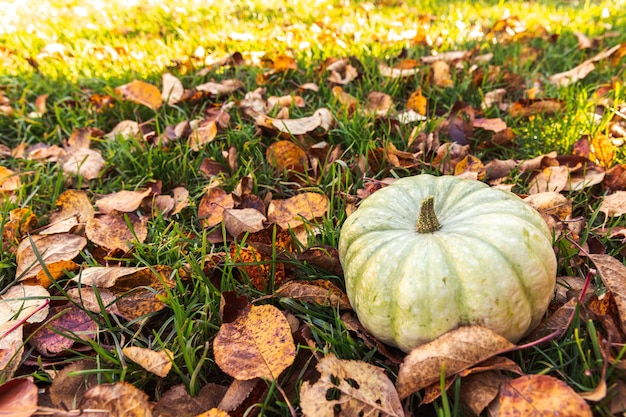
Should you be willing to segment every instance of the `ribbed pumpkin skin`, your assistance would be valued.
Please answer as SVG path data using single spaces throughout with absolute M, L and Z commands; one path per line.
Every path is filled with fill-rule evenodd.
M 369 196 L 346 221 L 340 231 L 339 254 L 344 271 L 348 297 L 363 326 L 380 340 L 407 351 L 462 325 L 480 325 L 491 329 L 514 343 L 539 324 L 553 296 L 556 276 L 556 259 L 552 246 L 551 232 L 542 218 L 535 210 L 511 193 L 491 188 L 482 182 L 447 176 L 437 177 L 425 174 L 401 179 Z M 432 233 L 417 233 L 416 227 L 421 201 L 433 195 L 435 212 L 442 228 Z

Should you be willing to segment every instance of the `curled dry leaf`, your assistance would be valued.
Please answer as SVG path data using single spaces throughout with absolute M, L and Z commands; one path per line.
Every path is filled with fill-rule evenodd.
M 293 363 L 296 354 L 295 347 L 289 324 L 283 313 L 275 307 L 270 305 L 261 306 L 253 306 L 231 323 L 224 323 L 220 329 L 214 341 L 214 347 L 215 361 L 222 371 L 239 380 L 247 380 L 255 378 L 264 378 L 275 381 L 281 373 Z
M 469 375 L 463 379 L 461 387 L 460 397 L 464 404 L 472 410 L 476 415 L 480 415 L 483 411 L 497 396 L 502 384 L 511 380 L 511 378 L 495 371 L 489 371 L 478 374 Z
M 81 176 L 87 180 L 91 180 L 97 178 L 105 165 L 105 162 L 99 151 L 84 148 L 80 148 L 75 151 L 68 154 L 63 158 L 62 167 L 63 171 L 67 174 Z
M 0 386 L 0 415 L 16 417 L 29 417 L 37 411 L 38 405 L 38 388 L 30 378 L 18 378 L 7 381 Z
M 111 384 L 103 384 L 95 386 L 84 393 L 80 409 L 101 409 L 109 411 L 109 417 L 152 417 L 151 406 L 147 394 L 130 384 L 125 382 L 118 382 Z
M 243 405 L 250 399 L 254 400 L 251 396 L 260 383 L 265 383 L 259 378 L 255 378 L 250 380 L 240 380 L 234 379 L 224 394 L 223 397 L 217 406 L 219 410 L 235 411 Z
M 150 349 L 134 346 L 130 346 L 122 349 L 122 352 L 127 358 L 136 363 L 148 371 L 162 378 L 165 378 L 171 369 L 172 365 L 173 356 L 172 352 L 166 349 L 157 352 Z
M 88 239 L 99 246 L 108 250 L 119 249 L 128 252 L 133 242 L 141 243 L 146 239 L 148 231 L 147 226 L 148 219 L 144 217 L 140 217 L 133 213 L 124 213 L 114 210 L 107 214 L 99 215 L 94 218 L 87 221 L 85 232 Z M 130 224 L 132 229 L 127 225 L 127 219 Z
M 132 212 L 138 209 L 144 199 L 152 193 L 152 190 L 149 188 L 144 190 L 138 190 L 134 191 L 124 190 L 112 193 L 104 196 L 96 201 L 95 204 L 101 212 L 106 214 L 111 213 L 114 211 L 127 213 L 128 212 Z
M 146 106 L 154 110 L 158 109 L 162 105 L 163 101 L 161 93 L 157 87 L 149 83 L 139 80 L 135 80 L 127 84 L 115 88 L 115 92 L 125 100 L 132 101 L 132 102 Z
M 305 381 L 300 390 L 300 398 L 303 415 L 309 417 L 321 417 L 371 415 L 400 417 L 405 415 L 398 394 L 383 369 L 364 362 L 338 359 L 333 354 L 329 354 L 320 360 L 316 367 L 321 374 L 320 378 L 313 384 Z
M 333 122 L 333 117 L 331 111 L 325 108 L 320 108 L 314 112 L 312 116 L 296 119 L 276 119 L 265 115 L 261 115 L 256 118 L 255 122 L 258 126 L 273 130 L 278 132 L 296 136 L 301 135 L 317 133 L 326 134 L 330 128 Z
M 50 293 L 43 287 L 38 285 L 27 285 L 17 284 L 7 290 L 4 294 L 0 296 L 0 325 L 10 320 L 24 320 L 28 323 L 38 323 L 46 319 L 48 315 L 49 309 L 47 305 L 47 301 L 50 297 Z
M 539 416 L 588 417 L 593 415 L 588 404 L 563 381 L 547 375 L 526 375 L 502 384 L 499 399 L 499 417 L 526 416 Z
M 512 343 L 489 329 L 477 326 L 464 326 L 443 335 L 433 341 L 415 348 L 408 354 L 400 368 L 396 385 L 401 398 L 405 398 L 414 392 L 436 383 L 439 379 L 443 367 L 446 377 L 451 376 L 491 357 L 515 347 Z
M 17 264 L 16 276 L 22 281 L 36 277 L 39 272 L 44 270 L 39 261 L 39 256 L 48 269 L 52 268 L 55 263 L 61 263 L 69 261 L 75 258 L 86 245 L 88 241 L 83 237 L 66 233 L 50 235 L 34 235 L 28 238 L 23 239 L 16 252 Z M 38 256 L 33 248 L 36 248 Z
M 316 193 L 306 192 L 284 200 L 272 200 L 268 208 L 268 214 L 267 216 L 269 221 L 278 225 L 283 229 L 294 228 L 303 224 L 307 221 L 323 216 L 328 211 L 329 202 L 325 195 Z

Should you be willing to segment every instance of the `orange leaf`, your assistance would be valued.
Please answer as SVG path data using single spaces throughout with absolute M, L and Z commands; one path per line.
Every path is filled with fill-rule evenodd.
M 272 200 L 268 208 L 268 214 L 267 216 L 269 221 L 278 225 L 283 229 L 294 228 L 303 224 L 307 221 L 323 216 L 327 212 L 329 203 L 325 195 L 316 193 L 306 192 L 284 200 Z
M 426 115 L 427 104 L 427 100 L 422 94 L 421 89 L 418 89 L 410 95 L 407 101 L 407 109 L 413 110 L 417 112 L 418 114 L 422 115 Z
M 281 140 L 271 144 L 266 151 L 266 157 L 269 164 L 280 171 L 287 170 L 294 170 L 300 172 L 304 172 L 305 168 L 308 164 L 308 159 L 306 153 L 300 147 L 289 141 L 285 140 Z
M 126 100 L 131 101 L 135 103 L 144 105 L 154 110 L 158 109 L 162 105 L 163 101 L 161 93 L 157 87 L 149 83 L 139 80 L 135 80 L 127 84 L 115 88 L 115 92 L 120 95 Z
M 20 378 L 11 380 L 0 385 L 0 415 L 16 417 L 29 417 L 37 411 L 38 389 L 36 385 L 30 379 L 24 378 Z
M 247 380 L 260 377 L 272 380 L 276 380 L 281 373 L 293 363 L 296 354 L 295 347 L 289 324 L 283 313 L 275 307 L 268 305 L 252 306 L 250 310 L 242 314 L 233 322 L 223 324 L 216 337 L 214 343 L 215 361 L 222 371 L 239 380 Z
M 117 383 L 97 385 L 85 392 L 81 405 L 83 409 L 100 409 L 107 410 L 111 416 L 138 417 L 152 417 L 151 406 L 147 394 L 127 382 L 117 382 Z
M 172 367 L 173 353 L 166 349 L 157 352 L 150 349 L 134 346 L 130 346 L 122 349 L 122 352 L 127 358 L 136 363 L 148 371 L 162 378 L 166 377 Z
M 564 382 L 551 376 L 543 375 L 526 375 L 505 383 L 501 386 L 499 412 L 499 417 L 528 416 L 544 417 L 558 415 L 565 417 L 592 417 L 590 406 Z

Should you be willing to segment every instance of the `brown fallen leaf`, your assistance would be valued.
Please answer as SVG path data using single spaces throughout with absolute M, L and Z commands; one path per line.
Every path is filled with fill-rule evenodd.
M 144 199 L 149 196 L 153 191 L 149 188 L 142 190 L 138 190 L 132 191 L 128 190 L 124 190 L 108 194 L 96 200 L 95 204 L 102 213 L 108 214 L 114 211 L 127 213 L 128 212 L 132 212 L 138 209 Z
M 151 406 L 146 393 L 126 382 L 119 382 L 115 383 L 98 385 L 90 389 L 84 393 L 83 400 L 80 405 L 79 409 L 88 409 L 107 410 L 110 417 L 152 417 Z
M 460 397 L 464 404 L 472 410 L 476 415 L 480 415 L 483 411 L 497 396 L 500 390 L 501 385 L 511 380 L 511 378 L 495 371 L 490 371 L 482 373 L 469 375 L 463 379 L 461 387 Z
M 408 99 L 406 105 L 407 109 L 416 111 L 420 115 L 425 116 L 427 109 L 427 99 L 422 94 L 421 88 L 411 94 Z
M 215 120 L 202 120 L 192 127 L 192 131 L 189 137 L 189 145 L 192 150 L 196 152 L 200 151 L 205 145 L 211 142 L 216 138 L 217 134 L 217 124 Z
M 433 84 L 441 88 L 450 87 L 454 85 L 454 83 L 450 75 L 450 65 L 445 61 L 441 60 L 437 60 L 431 64 L 432 72 L 432 76 L 431 74 Z
M 344 310 L 352 309 L 349 301 L 347 295 L 329 281 L 323 280 L 315 280 L 310 282 L 290 281 L 279 288 L 276 292 L 280 296 L 295 300 L 300 300 L 305 302 L 318 304 L 324 306 L 330 306 Z
M 545 168 L 531 180 L 529 190 L 528 189 L 529 194 L 534 194 L 546 192 L 559 192 L 564 190 L 567 186 L 570 176 L 570 171 L 567 166 L 559 165 L 557 166 L 552 166 Z
M 320 360 L 316 367 L 321 374 L 320 378 L 313 384 L 307 381 L 303 382 L 300 392 L 300 402 L 304 416 L 311 417 L 374 415 L 394 417 L 405 416 L 398 394 L 383 369 L 361 361 L 341 360 L 337 358 L 331 353 Z
M 275 381 L 281 373 L 293 363 L 296 354 L 295 347 L 289 324 L 283 313 L 275 307 L 268 305 L 253 306 L 232 322 L 222 324 L 214 342 L 214 349 L 215 361 L 222 371 L 239 380 L 247 380 L 255 378 L 263 378 Z
M 264 229 L 264 222 L 268 219 L 260 212 L 253 208 L 244 208 L 242 209 L 225 209 L 223 215 L 224 220 L 224 225 L 229 233 L 234 237 L 238 237 L 244 233 L 254 233 Z
M 229 413 L 218 408 L 214 408 L 207 411 L 197 415 L 196 417 L 230 417 Z
M 570 219 L 572 212 L 572 202 L 567 197 L 557 192 L 550 191 L 546 192 L 542 192 L 530 195 L 523 200 L 530 205 L 543 215 L 550 216 L 562 221 Z
M 284 229 L 294 228 L 303 224 L 307 221 L 323 216 L 328 210 L 329 201 L 325 195 L 311 192 L 306 192 L 284 200 L 272 200 L 269 205 L 267 215 L 268 221 L 276 224 Z
M 280 140 L 271 144 L 266 151 L 266 158 L 270 165 L 281 172 L 285 170 L 293 170 L 299 172 L 305 172 L 305 168 L 308 167 L 308 158 L 306 152 L 297 145 L 290 141 L 286 140 Z
M 54 307 L 50 309 L 50 316 L 58 316 L 47 323 L 45 327 L 39 329 L 32 335 L 31 340 L 32 345 L 44 356 L 53 357 L 71 348 L 76 343 L 75 339 L 78 338 L 85 340 L 94 338 L 97 332 L 98 326 L 89 315 L 79 308 L 72 304 L 67 304 Z
M 251 400 L 254 401 L 254 392 L 260 384 L 265 384 L 260 378 L 256 378 L 248 380 L 242 380 L 234 379 L 224 394 L 223 397 L 217 406 L 217 408 L 221 410 L 232 411 L 234 412 Z
M 148 231 L 147 227 L 148 219 L 144 217 L 140 217 L 133 213 L 124 213 L 114 210 L 109 213 L 100 215 L 86 221 L 85 234 L 88 239 L 97 245 L 108 250 L 119 249 L 128 252 L 134 242 L 141 243 L 146 239 Z M 127 224 L 130 223 L 131 229 Z
M 509 113 L 513 118 L 524 117 L 528 117 L 538 115 L 551 116 L 564 110 L 566 105 L 563 101 L 556 99 L 522 99 L 514 103 L 509 109 Z
M 37 411 L 38 405 L 38 388 L 30 378 L 18 378 L 7 381 L 0 386 L 0 415 L 4 415 L 14 417 L 29 417 Z
M 106 164 L 100 152 L 99 151 L 83 148 L 81 148 L 69 153 L 62 159 L 62 170 L 66 173 L 71 175 L 80 176 L 88 180 L 96 179 Z
M 604 213 L 608 217 L 615 217 L 620 216 L 626 213 L 626 191 L 617 191 L 613 193 L 605 196 L 600 206 L 599 210 Z
M 203 195 L 198 207 L 198 217 L 200 220 L 203 227 L 208 228 L 214 227 L 223 221 L 223 214 L 225 209 L 229 209 L 234 207 L 234 202 L 232 194 L 226 192 L 220 188 L 215 187 L 210 189 L 207 193 Z
M 162 90 L 161 94 L 162 100 L 166 102 L 170 106 L 180 102 L 186 92 L 181 81 L 175 76 L 169 73 L 164 73 L 162 77 Z
M 44 234 L 66 233 L 71 231 L 80 225 L 84 225 L 88 220 L 94 217 L 94 209 L 85 192 L 81 190 L 66 190 L 58 197 L 56 202 L 57 210 L 51 213 L 49 225 L 39 233 Z
M 379 63 L 378 67 L 380 73 L 383 77 L 396 78 L 403 78 L 413 76 L 419 72 L 418 63 L 417 61 L 408 61 L 403 64 L 391 67 L 384 63 Z
M 158 351 L 152 351 L 154 350 L 135 346 L 130 346 L 122 349 L 122 352 L 127 358 L 136 363 L 148 371 L 164 379 L 168 374 L 172 367 L 173 353 L 166 349 Z
M 161 107 L 163 100 L 161 93 L 157 87 L 144 81 L 139 80 L 135 80 L 127 84 L 115 88 L 115 93 L 121 96 L 125 100 L 131 101 L 135 103 L 143 105 L 155 110 Z
M 12 253 L 14 253 L 17 246 L 23 237 L 33 229 L 37 224 L 37 218 L 30 208 L 25 207 L 14 209 L 9 211 L 7 220 L 6 214 L 0 214 L 0 222 L 2 222 L 2 226 L 0 247 L 7 250 Z
M 598 133 L 591 138 L 589 159 L 601 166 L 608 169 L 613 165 L 616 152 L 616 146 L 611 141 L 609 137 L 600 133 Z
M 621 330 L 626 333 L 626 266 L 620 261 L 609 255 L 593 254 L 588 255 L 595 265 L 605 286 L 612 292 L 619 313 Z
M 90 382 L 95 385 L 97 383 L 95 375 L 89 378 L 91 381 L 83 375 L 72 374 L 78 372 L 90 370 L 96 367 L 95 361 L 84 359 L 75 361 L 66 366 L 56 374 L 49 389 L 50 399 L 53 405 L 57 407 L 68 407 L 71 409 L 77 409 L 78 405 L 81 401 L 84 394 L 87 390 Z
M 556 378 L 545 375 L 529 375 L 519 377 L 501 385 L 499 400 L 499 417 L 526 416 L 539 416 L 589 417 L 593 415 L 590 406 L 564 382 Z
M 67 292 L 68 297 L 87 310 L 99 314 L 103 312 L 100 303 L 109 314 L 121 315 L 115 303 L 117 300 L 117 296 L 113 293 L 103 288 L 95 289 L 91 287 L 83 287 L 81 288 L 70 288 Z
M 366 100 L 365 109 L 366 112 L 379 116 L 385 116 L 392 110 L 394 105 L 393 100 L 388 94 L 383 93 L 375 91 L 368 93 Z
M 240 80 L 232 79 L 228 79 L 220 82 L 208 82 L 200 85 L 194 86 L 196 90 L 203 92 L 215 97 L 231 94 L 241 88 L 243 88 L 243 84 Z
M 405 398 L 411 394 L 439 381 L 443 367 L 446 377 L 451 376 L 491 357 L 515 347 L 512 343 L 488 329 L 477 326 L 464 326 L 440 336 L 433 341 L 415 348 L 409 353 L 400 367 L 396 385 L 400 398 Z
M 39 263 L 39 256 L 46 267 L 50 268 L 56 263 L 70 261 L 75 258 L 86 245 L 88 241 L 83 237 L 65 233 L 51 235 L 33 235 L 22 240 L 17 250 L 16 255 L 17 265 L 16 276 L 19 280 L 24 281 L 36 277 L 39 272 L 44 271 L 44 267 Z

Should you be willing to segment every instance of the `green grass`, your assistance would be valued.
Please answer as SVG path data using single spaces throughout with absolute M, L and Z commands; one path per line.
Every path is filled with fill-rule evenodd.
M 362 1 L 195 1 L 104 2 L 92 5 L 76 0 L 0 1 L 6 15 L 0 15 L 0 92 L 9 99 L 15 115 L 0 117 L 0 143 L 11 148 L 39 144 L 62 145 L 75 129 L 88 126 L 108 132 L 122 119 L 144 123 L 158 134 L 181 121 L 201 117 L 205 110 L 228 99 L 238 102 L 259 86 L 260 58 L 288 54 L 296 57 L 299 70 L 273 75 L 265 82 L 266 96 L 293 94 L 302 83 L 315 82 L 321 91 L 302 93 L 307 107 L 290 109 L 291 118 L 308 116 L 319 107 L 330 107 L 336 123 L 322 140 L 341 148 L 337 162 L 321 161 L 318 178 L 298 178 L 289 172 L 276 172 L 265 159 L 265 151 L 276 139 L 259 133 L 249 117 L 231 110 L 231 129 L 220 131 L 214 141 L 196 153 L 181 141 L 164 147 L 147 145 L 133 138 L 96 139 L 92 145 L 108 162 L 103 175 L 93 181 L 66 177 L 58 164 L 7 157 L 0 164 L 21 174 L 22 185 L 13 198 L 0 201 L 1 226 L 8 220 L 4 214 L 17 207 L 31 207 L 41 227 L 46 224 L 60 194 L 67 189 L 84 187 L 92 199 L 115 191 L 140 189 L 156 179 L 162 182 L 164 195 L 179 185 L 189 189 L 191 205 L 169 220 L 158 215 L 148 222 L 148 237 L 120 262 L 128 266 L 169 265 L 174 271 L 188 264 L 190 279 L 173 272 L 174 287 L 166 295 L 167 308 L 146 322 L 127 322 L 103 312 L 101 331 L 93 342 L 78 341 L 92 348 L 89 354 L 77 351 L 56 364 L 56 368 L 85 356 L 98 358 L 95 373 L 101 382 L 127 381 L 146 391 L 155 401 L 172 385 L 183 383 L 193 396 L 209 382 L 229 383 L 214 362 L 210 345 L 221 324 L 219 314 L 221 293 L 233 290 L 254 300 L 261 298 L 291 313 L 309 328 L 318 353 L 333 353 L 343 359 L 358 359 L 384 367 L 393 378 L 398 369 L 347 329 L 336 310 L 263 293 L 249 285 L 231 261 L 209 272 L 202 267 L 204 256 L 229 248 L 210 243 L 208 230 L 202 228 L 196 212 L 209 180 L 201 173 L 201 162 L 207 157 L 228 166 L 227 152 L 234 149 L 236 166 L 221 177 L 225 191 L 231 192 L 245 175 L 254 177 L 254 195 L 284 199 L 303 190 L 322 192 L 332 201 L 327 215 L 319 221 L 320 233 L 309 237 L 303 248 L 319 245 L 337 246 L 340 227 L 346 217 L 347 195 L 355 195 L 368 178 L 379 179 L 439 171 L 427 167 L 406 169 L 388 166 L 362 173 L 356 167 L 360 158 L 369 158 L 368 153 L 389 143 L 404 151 L 414 125 L 394 126 L 365 115 L 348 115 L 333 96 L 331 85 L 319 69 L 324 59 L 354 56 L 362 65 L 361 76 L 343 89 L 363 102 L 372 90 L 389 94 L 400 111 L 411 93 L 421 87 L 428 100 L 428 121 L 419 126 L 432 133 L 459 99 L 478 109 L 485 93 L 502 85 L 486 81 L 474 85 L 469 63 L 452 75 L 454 86 L 442 89 L 431 84 L 429 66 L 423 65 L 416 77 L 389 80 L 378 73 L 378 63 L 399 63 L 401 54 L 414 59 L 436 52 L 474 49 L 477 54 L 494 53 L 490 63 L 544 85 L 542 96 L 564 100 L 566 109 L 555 117 L 514 118 L 493 107 L 484 116 L 504 119 L 516 134 L 514 146 L 489 149 L 471 148 L 484 163 L 495 158 L 524 160 L 552 151 L 567 155 L 581 135 L 606 131 L 610 115 L 596 126 L 588 116 L 595 108 L 594 95 L 600 86 L 624 76 L 624 59 L 615 67 L 604 61 L 583 81 L 560 89 L 546 84 L 547 76 L 572 68 L 604 48 L 626 41 L 625 1 L 536 1 L 532 2 L 388 1 L 378 4 Z M 561 339 L 512 355 L 525 372 L 550 374 L 564 380 L 577 391 L 590 391 L 598 384 L 601 366 L 595 323 L 577 318 Z M 88 102 L 93 93 L 114 95 L 114 88 L 138 78 L 159 85 L 164 71 L 178 76 L 187 88 L 209 81 L 237 78 L 245 87 L 228 98 L 165 106 L 156 111 L 133 103 L 117 101 L 112 108 L 97 112 Z M 597 187 L 568 195 L 574 202 L 574 214 L 589 221 L 578 242 L 600 241 L 610 254 L 623 261 L 623 242 L 599 234 L 605 220 L 599 209 L 603 188 Z M 174 370 L 163 381 L 125 359 L 120 349 L 127 346 L 162 347 L 173 351 Z M 433 415 L 463 415 L 458 388 L 461 380 L 431 406 L 417 408 L 418 396 L 410 397 L 408 408 Z M 558 239 L 560 275 L 585 276 L 589 265 L 565 239 Z M 301 279 L 327 279 L 342 287 L 344 278 L 294 258 L 288 261 L 292 276 Z M 529 30 L 523 38 L 507 41 L 501 32 L 494 41 L 488 35 L 489 29 L 504 16 L 517 17 Z M 15 283 L 16 255 L 6 248 L 0 252 L 0 293 Z M 269 393 L 258 407 L 264 415 L 287 415 L 289 410 L 278 390 L 268 382 Z M 215 67 L 204 73 L 207 63 L 235 52 L 241 52 L 249 63 L 238 68 Z M 614 31 L 618 36 L 604 39 L 594 51 L 579 51 L 574 33 L 579 31 L 593 38 Z M 20 374 L 33 376 L 44 387 L 50 380 L 47 361 L 39 357 L 40 366 L 22 366 Z M 46 115 L 33 117 L 35 98 L 48 93 Z M 50 287 L 60 302 L 70 285 L 66 276 Z M 514 173 L 508 179 L 521 194 L 528 190 L 527 178 Z M 63 46 L 63 56 L 45 57 L 40 52 L 54 43 Z M 291 368 L 280 380 L 300 384 L 303 376 Z M 534 63 L 520 58 L 528 45 L 540 52 Z M 430 37 L 431 45 L 410 43 L 420 29 Z M 608 400 L 592 404 L 596 415 L 608 415 Z M 612 91 L 614 103 L 625 102 L 623 86 Z M 624 375 L 612 367 L 606 376 L 608 385 Z M 80 257 L 89 265 L 98 261 L 87 250 Z M 615 164 L 626 162 L 624 150 L 618 147 Z M 539 26 L 555 37 L 531 35 Z M 30 348 L 24 358 L 37 361 L 38 353 Z M 605 227 L 618 227 L 623 218 L 609 220 Z

